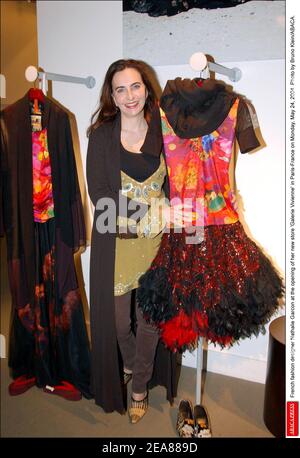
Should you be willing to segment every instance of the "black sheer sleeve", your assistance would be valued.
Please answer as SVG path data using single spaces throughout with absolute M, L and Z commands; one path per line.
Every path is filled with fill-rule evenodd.
M 81 195 L 79 186 L 77 169 L 74 151 L 72 136 L 69 118 L 67 114 L 65 116 L 65 126 L 66 142 L 68 154 L 67 158 L 68 160 L 68 170 L 73 171 L 69 175 L 69 183 L 71 195 L 71 201 L 70 201 L 72 217 L 73 229 L 73 249 L 76 253 L 80 247 L 86 247 L 86 232 L 83 209 Z
M 259 141 L 255 133 L 255 129 L 258 125 L 256 114 L 253 107 L 250 112 L 250 106 L 244 99 L 240 98 L 239 101 L 238 111 L 237 115 L 236 134 L 237 139 L 241 153 L 247 153 L 261 146 Z

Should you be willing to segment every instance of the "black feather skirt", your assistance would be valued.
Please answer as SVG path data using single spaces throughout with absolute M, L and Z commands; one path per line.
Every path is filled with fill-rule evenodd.
M 199 337 L 205 337 L 210 342 L 218 344 L 222 347 L 230 346 L 237 341 L 265 331 L 265 325 L 281 305 L 284 292 L 283 280 L 263 252 L 246 234 L 240 222 L 231 224 L 205 227 L 203 241 L 197 244 L 186 243 L 188 233 L 165 232 L 158 252 L 149 270 L 140 278 L 137 298 L 139 305 L 146 320 L 160 329 L 162 342 L 173 351 L 192 350 L 196 348 Z

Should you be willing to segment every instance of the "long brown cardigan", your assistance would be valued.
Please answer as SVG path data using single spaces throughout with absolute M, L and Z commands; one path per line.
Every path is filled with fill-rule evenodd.
M 122 364 L 116 336 L 114 302 L 115 233 L 99 234 L 96 229 L 96 221 L 101 212 L 96 207 L 98 199 L 108 196 L 114 200 L 118 211 L 118 199 L 121 186 L 120 149 L 121 121 L 119 113 L 113 121 L 104 123 L 92 132 L 89 139 L 87 158 L 87 179 L 89 195 L 95 207 L 94 222 L 92 232 L 90 267 L 90 308 L 92 351 L 92 384 L 91 388 L 95 398 L 95 402 L 107 412 L 117 411 L 123 413 L 127 409 L 121 382 Z M 176 356 L 168 351 L 160 342 L 156 354 L 153 375 L 149 386 L 162 385 L 167 388 L 167 398 L 171 403 L 176 395 Z M 159 112 L 157 106 L 153 111 L 145 141 L 141 151 L 158 156 L 162 150 L 162 139 Z M 167 180 L 164 189 L 167 196 L 169 195 Z

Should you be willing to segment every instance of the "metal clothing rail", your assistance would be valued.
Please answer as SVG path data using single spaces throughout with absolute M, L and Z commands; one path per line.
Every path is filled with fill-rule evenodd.
M 220 64 L 208 61 L 206 55 L 201 52 L 197 52 L 192 55 L 190 59 L 190 65 L 193 69 L 197 71 L 201 71 L 201 72 L 207 68 L 210 71 L 225 75 L 233 82 L 236 82 L 240 80 L 242 76 L 242 73 L 240 69 L 235 67 L 231 68 L 226 67 Z
M 46 72 L 42 71 L 38 71 L 36 67 L 32 66 L 28 66 L 25 72 L 25 76 L 27 80 L 31 82 L 36 81 L 38 78 L 41 84 L 41 89 L 46 96 L 48 88 L 48 83 L 47 85 L 48 80 L 56 81 L 60 81 L 80 84 L 84 84 L 88 88 L 92 88 L 95 86 L 96 82 L 95 78 L 91 76 L 85 78 L 67 75 Z
M 228 77 L 232 82 L 236 82 L 240 80 L 242 76 L 242 74 L 241 70 L 235 67 L 233 68 L 228 68 L 216 63 L 210 62 L 208 62 L 208 66 L 209 70 L 214 72 L 228 76 Z
M 205 54 L 201 52 L 197 52 L 192 55 L 189 62 L 191 67 L 193 70 L 202 72 L 203 70 L 207 69 L 211 71 L 225 75 L 233 82 L 236 82 L 240 80 L 242 76 L 241 70 L 237 68 L 228 68 L 221 65 L 213 62 L 209 62 Z M 198 341 L 196 362 L 197 366 L 196 377 L 196 404 L 202 404 L 202 380 L 203 358 L 203 338 L 199 338 Z

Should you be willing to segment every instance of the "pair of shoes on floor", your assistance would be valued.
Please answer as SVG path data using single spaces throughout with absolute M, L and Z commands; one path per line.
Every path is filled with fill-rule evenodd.
M 135 424 L 141 420 L 145 414 L 148 408 L 148 392 L 145 397 L 141 400 L 137 401 L 131 396 L 130 406 L 128 410 L 129 417 L 130 423 Z
M 210 421 L 207 410 L 203 405 L 195 405 L 194 408 L 194 412 L 195 432 L 195 436 L 193 437 L 198 437 L 209 438 L 212 436 L 211 432 L 211 428 Z
M 176 429 L 180 437 L 201 437 L 206 438 L 211 437 L 211 431 L 210 420 L 206 408 L 202 405 L 195 405 L 193 409 L 192 403 L 188 400 L 181 400 L 179 407 L 177 418 Z
M 81 400 L 82 396 L 81 392 L 73 385 L 70 383 L 66 381 L 62 381 L 60 385 L 50 386 L 51 385 L 46 385 L 43 389 L 44 392 L 51 394 L 57 395 L 62 397 L 65 399 L 73 401 L 77 401 Z
M 10 384 L 8 388 L 10 396 L 14 396 L 19 395 L 25 392 L 36 384 L 36 377 L 27 377 L 26 375 L 22 375 L 17 378 L 11 383 Z

